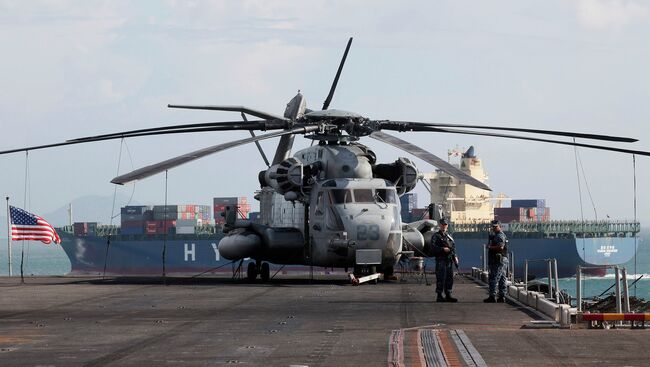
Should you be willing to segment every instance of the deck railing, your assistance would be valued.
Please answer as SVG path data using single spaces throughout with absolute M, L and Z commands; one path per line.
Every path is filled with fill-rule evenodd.
M 535 222 L 514 222 L 502 224 L 503 231 L 511 233 L 539 233 L 547 235 L 560 234 L 573 234 L 579 237 L 585 236 L 620 235 L 629 235 L 638 233 L 640 230 L 640 223 L 633 221 L 569 221 L 557 220 L 559 221 Z M 454 233 L 481 232 L 488 232 L 490 229 L 490 222 L 474 222 L 470 223 L 452 223 L 449 230 Z

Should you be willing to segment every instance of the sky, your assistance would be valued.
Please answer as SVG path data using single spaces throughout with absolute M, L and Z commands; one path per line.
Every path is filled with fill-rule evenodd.
M 624 146 L 650 152 L 650 72 L 650 48 L 650 2 L 629 0 L 469 1 L 104 1 L 0 1 L 0 150 L 58 142 L 83 136 L 180 123 L 240 120 L 239 113 L 167 109 L 168 103 L 242 105 L 281 115 L 287 102 L 300 90 L 313 110 L 321 108 L 349 36 L 355 38 L 330 108 L 353 111 L 369 118 L 458 123 L 550 129 L 635 137 L 641 141 Z M 127 139 L 65 147 L 0 156 L 0 195 L 9 196 L 12 203 L 40 214 L 53 211 L 80 197 L 119 195 L 117 207 L 133 202 L 152 204 L 169 203 L 210 204 L 214 196 L 251 196 L 258 187 L 257 173 L 266 168 L 254 145 L 247 145 L 198 160 L 169 171 L 167 183 L 163 173 L 117 189 L 109 181 L 121 173 L 207 146 L 249 136 L 242 131 Z M 598 218 L 630 219 L 634 217 L 633 161 L 630 155 L 578 148 L 580 163 L 578 171 L 573 147 L 496 138 L 401 132 L 398 136 L 445 158 L 449 148 L 474 146 L 488 173 L 493 191 L 514 198 L 546 198 L 553 219 Z M 644 224 L 650 220 L 650 196 L 644 188 L 650 183 L 650 157 L 636 157 L 637 216 Z M 409 155 L 374 140 L 364 139 L 384 163 Z M 417 186 L 420 207 L 428 204 L 426 190 Z M 433 171 L 433 166 L 413 158 L 421 172 Z M 261 143 L 271 157 L 277 139 Z M 298 149 L 310 143 L 298 137 Z

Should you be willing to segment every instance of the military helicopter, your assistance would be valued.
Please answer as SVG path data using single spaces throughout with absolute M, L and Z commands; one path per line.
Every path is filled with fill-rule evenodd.
M 385 132 L 428 132 L 478 135 L 536 141 L 648 156 L 648 152 L 529 136 L 505 134 L 504 131 L 628 143 L 637 142 L 632 138 L 584 133 L 508 127 L 384 120 L 372 120 L 355 113 L 329 108 L 352 42 L 350 37 L 322 110 L 308 110 L 304 96 L 300 92 L 289 101 L 282 116 L 242 106 L 167 105 L 171 108 L 240 112 L 242 120 L 165 126 L 78 138 L 59 143 L 1 151 L 0 155 L 11 153 L 59 146 L 133 137 L 215 131 L 249 130 L 251 137 L 219 144 L 153 164 L 114 178 L 111 183 L 122 185 L 160 173 L 189 162 L 224 150 L 251 143 L 256 144 L 268 168 L 259 173 L 260 190 L 257 196 L 261 203 L 261 224 L 236 218 L 236 207 L 226 211 L 225 236 L 217 246 L 222 257 L 233 261 L 249 258 L 255 260 L 248 263 L 247 278 L 268 280 L 270 276 L 269 263 L 344 268 L 354 268 L 356 272 L 382 272 L 389 276 L 405 250 L 414 248 L 421 251 L 435 229 L 435 221 L 401 222 L 399 197 L 412 190 L 417 184 L 419 173 L 415 164 L 407 158 L 401 157 L 391 163 L 378 163 L 376 154 L 368 147 L 360 143 L 360 139 L 368 137 L 396 147 L 469 184 L 490 191 L 488 186 L 440 158 L 421 148 Z M 280 137 L 273 160 L 269 162 L 258 141 Z M 290 154 L 297 134 L 313 141 L 312 146 Z M 291 207 L 294 214 L 289 220 L 279 218 L 278 209 Z M 256 136 L 254 131 L 274 131 Z M 259 120 L 249 120 L 246 115 L 255 116 Z

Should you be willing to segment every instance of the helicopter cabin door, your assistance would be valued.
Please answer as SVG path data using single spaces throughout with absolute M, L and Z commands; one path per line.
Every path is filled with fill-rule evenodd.
M 330 244 L 331 240 L 337 240 L 345 239 L 347 235 L 340 213 L 336 205 L 337 203 L 352 202 L 352 195 L 350 190 L 334 189 L 329 189 L 321 188 L 316 194 L 315 199 L 311 207 L 312 211 L 310 220 L 311 225 L 312 250 L 314 263 L 323 266 L 336 266 L 338 262 L 342 262 L 348 257 L 348 253 L 333 252 Z

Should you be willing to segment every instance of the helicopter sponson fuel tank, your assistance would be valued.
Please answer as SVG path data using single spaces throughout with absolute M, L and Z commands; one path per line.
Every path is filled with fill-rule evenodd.
M 305 264 L 305 258 L 304 254 L 305 242 L 302 233 L 297 228 L 274 228 L 263 225 L 252 223 L 248 221 L 238 221 L 237 228 L 233 230 L 219 242 L 219 252 L 221 256 L 229 260 L 237 260 L 245 258 L 263 259 L 278 264 Z

